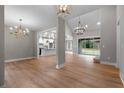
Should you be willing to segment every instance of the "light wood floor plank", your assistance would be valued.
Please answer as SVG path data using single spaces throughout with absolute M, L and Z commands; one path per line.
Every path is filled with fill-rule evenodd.
M 29 87 L 48 88 L 71 88 L 79 88 L 88 87 L 98 88 L 96 87 L 110 88 L 112 87 L 119 88 L 123 87 L 122 83 L 119 77 L 119 70 L 113 66 L 100 64 L 96 63 L 93 63 L 93 61 L 92 57 L 80 56 L 69 54 L 66 55 L 66 60 L 65 67 L 62 69 L 58 70 L 55 68 L 56 64 L 56 58 L 55 56 L 51 56 L 41 57 L 38 59 L 26 60 L 18 62 L 14 62 L 6 63 L 5 66 L 5 83 L 6 87 L 12 87 L 25 88 Z

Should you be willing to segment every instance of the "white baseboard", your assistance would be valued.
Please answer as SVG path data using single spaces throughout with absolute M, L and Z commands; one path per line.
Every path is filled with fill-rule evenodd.
M 25 60 L 30 59 L 37 58 L 35 57 L 28 57 L 24 58 L 20 58 L 16 59 L 5 60 L 4 62 L 12 62 Z
M 69 54 L 73 54 L 73 52 L 71 51 L 66 51 L 65 53 Z
M 101 64 L 112 65 L 116 67 L 117 67 L 117 66 L 116 62 L 110 62 L 104 61 L 100 61 Z
M 124 86 L 124 76 L 120 70 L 120 78 Z
M 64 67 L 64 64 L 59 64 L 61 65 L 56 65 L 56 69 L 60 69 Z

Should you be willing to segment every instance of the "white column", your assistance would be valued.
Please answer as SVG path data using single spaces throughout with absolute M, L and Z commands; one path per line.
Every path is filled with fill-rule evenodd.
M 78 47 L 78 37 L 75 35 L 73 39 L 73 50 L 74 54 L 78 54 L 78 50 L 79 52 Z
M 57 59 L 57 63 L 56 68 L 59 69 L 64 67 L 65 59 L 65 22 L 64 18 L 63 18 L 60 16 L 58 16 L 57 25 L 57 34 L 56 38 L 57 36 L 56 41 L 56 47 Z
M 0 88 L 4 83 L 4 6 L 0 5 Z

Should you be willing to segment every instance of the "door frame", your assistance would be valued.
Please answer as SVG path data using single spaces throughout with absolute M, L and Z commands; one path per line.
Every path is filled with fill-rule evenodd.
M 85 37 L 81 37 L 77 38 L 77 52 L 80 56 L 79 51 L 79 41 L 78 43 L 79 39 L 88 38 L 101 37 L 99 36 L 83 36 Z M 100 41 L 101 41 L 101 40 L 100 39 Z M 101 42 L 100 43 L 101 45 Z M 99 56 L 100 58 L 100 55 Z

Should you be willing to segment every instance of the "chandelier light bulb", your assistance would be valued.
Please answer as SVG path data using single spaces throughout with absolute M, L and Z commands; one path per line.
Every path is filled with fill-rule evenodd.
M 85 25 L 86 28 L 88 28 L 88 25 Z
M 13 27 L 9 27 L 10 30 L 13 30 Z
M 97 25 L 101 25 L 101 22 L 97 22 Z

